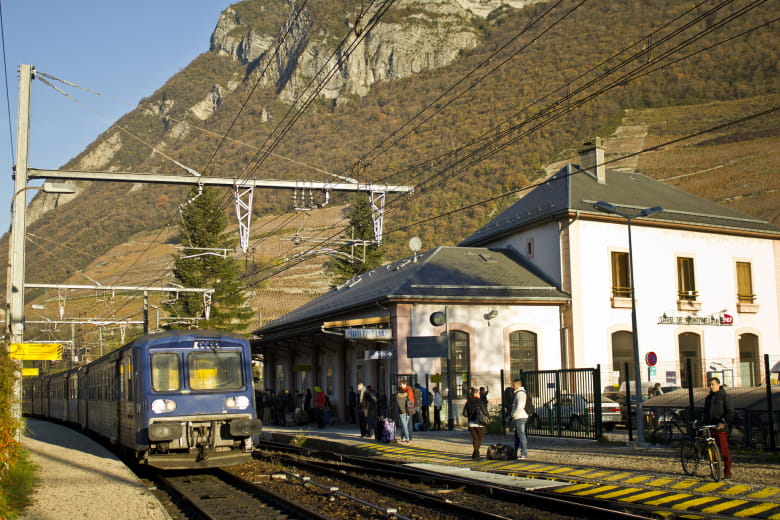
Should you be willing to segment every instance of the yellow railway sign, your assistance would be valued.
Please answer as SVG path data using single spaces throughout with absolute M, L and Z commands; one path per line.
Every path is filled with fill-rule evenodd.
M 11 359 L 20 360 L 62 360 L 62 344 L 56 343 L 12 343 L 10 346 L 10 355 Z

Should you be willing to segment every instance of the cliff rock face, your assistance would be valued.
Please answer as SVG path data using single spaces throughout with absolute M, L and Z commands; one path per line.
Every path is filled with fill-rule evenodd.
M 261 74 L 260 85 L 276 86 L 280 99 L 289 103 L 307 94 L 307 86 L 325 80 L 327 85 L 319 94 L 329 99 L 336 99 L 343 95 L 366 95 L 375 82 L 407 77 L 428 69 L 435 69 L 449 65 L 464 51 L 475 47 L 479 42 L 479 31 L 473 23 L 477 17 L 485 17 L 501 6 L 520 7 L 541 0 L 518 0 L 512 1 L 488 0 L 401 0 L 376 24 L 368 28 L 376 12 L 346 13 L 342 27 L 351 31 L 345 39 L 322 28 L 323 20 L 314 19 L 308 11 L 295 18 L 290 5 L 285 27 L 289 31 L 278 53 L 274 54 L 276 34 L 265 34 L 245 22 L 237 9 L 229 8 L 223 12 L 211 40 L 211 51 L 226 54 L 254 69 L 254 74 Z M 289 3 L 282 0 L 267 3 Z

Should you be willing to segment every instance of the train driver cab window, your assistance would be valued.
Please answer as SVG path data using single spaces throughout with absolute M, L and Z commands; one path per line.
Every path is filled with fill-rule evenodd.
M 178 354 L 174 353 L 158 353 L 152 355 L 152 387 L 154 391 L 162 392 L 177 391 L 180 389 L 180 358 Z
M 189 385 L 192 390 L 234 390 L 241 389 L 243 385 L 241 356 L 241 352 L 211 351 L 200 351 L 191 353 L 187 356 L 187 364 Z

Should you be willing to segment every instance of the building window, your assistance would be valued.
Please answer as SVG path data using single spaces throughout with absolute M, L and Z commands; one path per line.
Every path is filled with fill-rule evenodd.
M 510 372 L 512 380 L 519 378 L 522 371 L 534 371 L 538 370 L 537 344 L 537 335 L 528 331 L 514 331 L 509 335 L 510 345 Z
M 680 301 L 696 301 L 698 294 L 695 287 L 695 279 L 693 258 L 685 257 L 677 257 L 678 279 L 678 297 Z
M 753 304 L 755 300 L 755 295 L 753 291 L 751 265 L 749 262 L 736 262 L 737 272 L 737 299 L 739 303 Z
M 612 268 L 612 294 L 614 298 L 630 298 L 632 289 L 629 260 L 629 254 L 625 252 L 611 252 Z
M 470 378 L 470 358 L 469 337 L 466 333 L 459 331 L 449 331 L 450 341 L 454 390 L 453 398 L 458 399 L 464 399 L 469 396 Z M 441 358 L 442 376 L 448 378 L 444 380 L 449 382 L 450 359 L 446 358 Z

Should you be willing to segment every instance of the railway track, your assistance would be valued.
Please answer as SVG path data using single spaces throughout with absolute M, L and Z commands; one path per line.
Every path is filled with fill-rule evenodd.
M 535 504 L 541 509 L 545 509 L 544 498 L 561 500 L 555 506 L 555 511 L 569 511 L 572 515 L 593 516 L 587 510 L 578 510 L 576 503 L 592 506 L 599 512 L 597 516 L 629 514 L 671 520 L 679 518 L 720 519 L 749 517 L 775 520 L 780 517 L 780 504 L 777 499 L 778 487 L 752 487 L 739 483 L 719 482 L 682 476 L 673 476 L 663 472 L 624 470 L 584 466 L 512 461 L 488 461 L 476 464 L 469 464 L 451 454 L 422 449 L 405 447 L 398 453 L 384 450 L 369 458 L 365 458 L 370 451 L 359 450 L 351 453 L 361 453 L 370 471 L 385 467 L 384 473 L 394 466 L 406 476 L 414 469 L 407 464 L 414 460 L 415 466 L 431 469 L 437 473 L 444 472 L 446 468 L 462 468 L 470 474 L 478 473 L 491 476 L 498 474 L 526 479 L 528 483 L 550 481 L 555 486 L 528 490 L 520 503 Z M 317 457 L 359 465 L 361 458 L 329 454 L 326 450 Z M 284 445 L 269 443 L 266 448 L 302 454 L 307 451 Z M 521 500 L 509 497 L 505 500 Z
M 166 474 L 157 474 L 151 477 L 158 487 L 164 490 L 187 518 L 203 520 L 328 520 L 330 516 L 325 516 L 290 498 L 277 494 L 239 478 L 222 470 L 205 470 L 170 473 Z
M 625 505 L 617 509 L 548 494 L 539 494 L 474 478 L 467 478 L 409 466 L 401 463 L 304 449 L 273 443 L 263 443 L 261 450 L 255 453 L 255 457 L 266 461 L 270 461 L 333 481 L 345 482 L 393 497 L 398 501 L 398 511 L 426 508 L 450 518 L 467 518 L 491 520 L 515 518 L 542 518 L 548 520 L 570 518 L 591 518 L 623 520 L 645 518 L 626 510 Z M 431 518 L 421 514 L 419 518 Z

